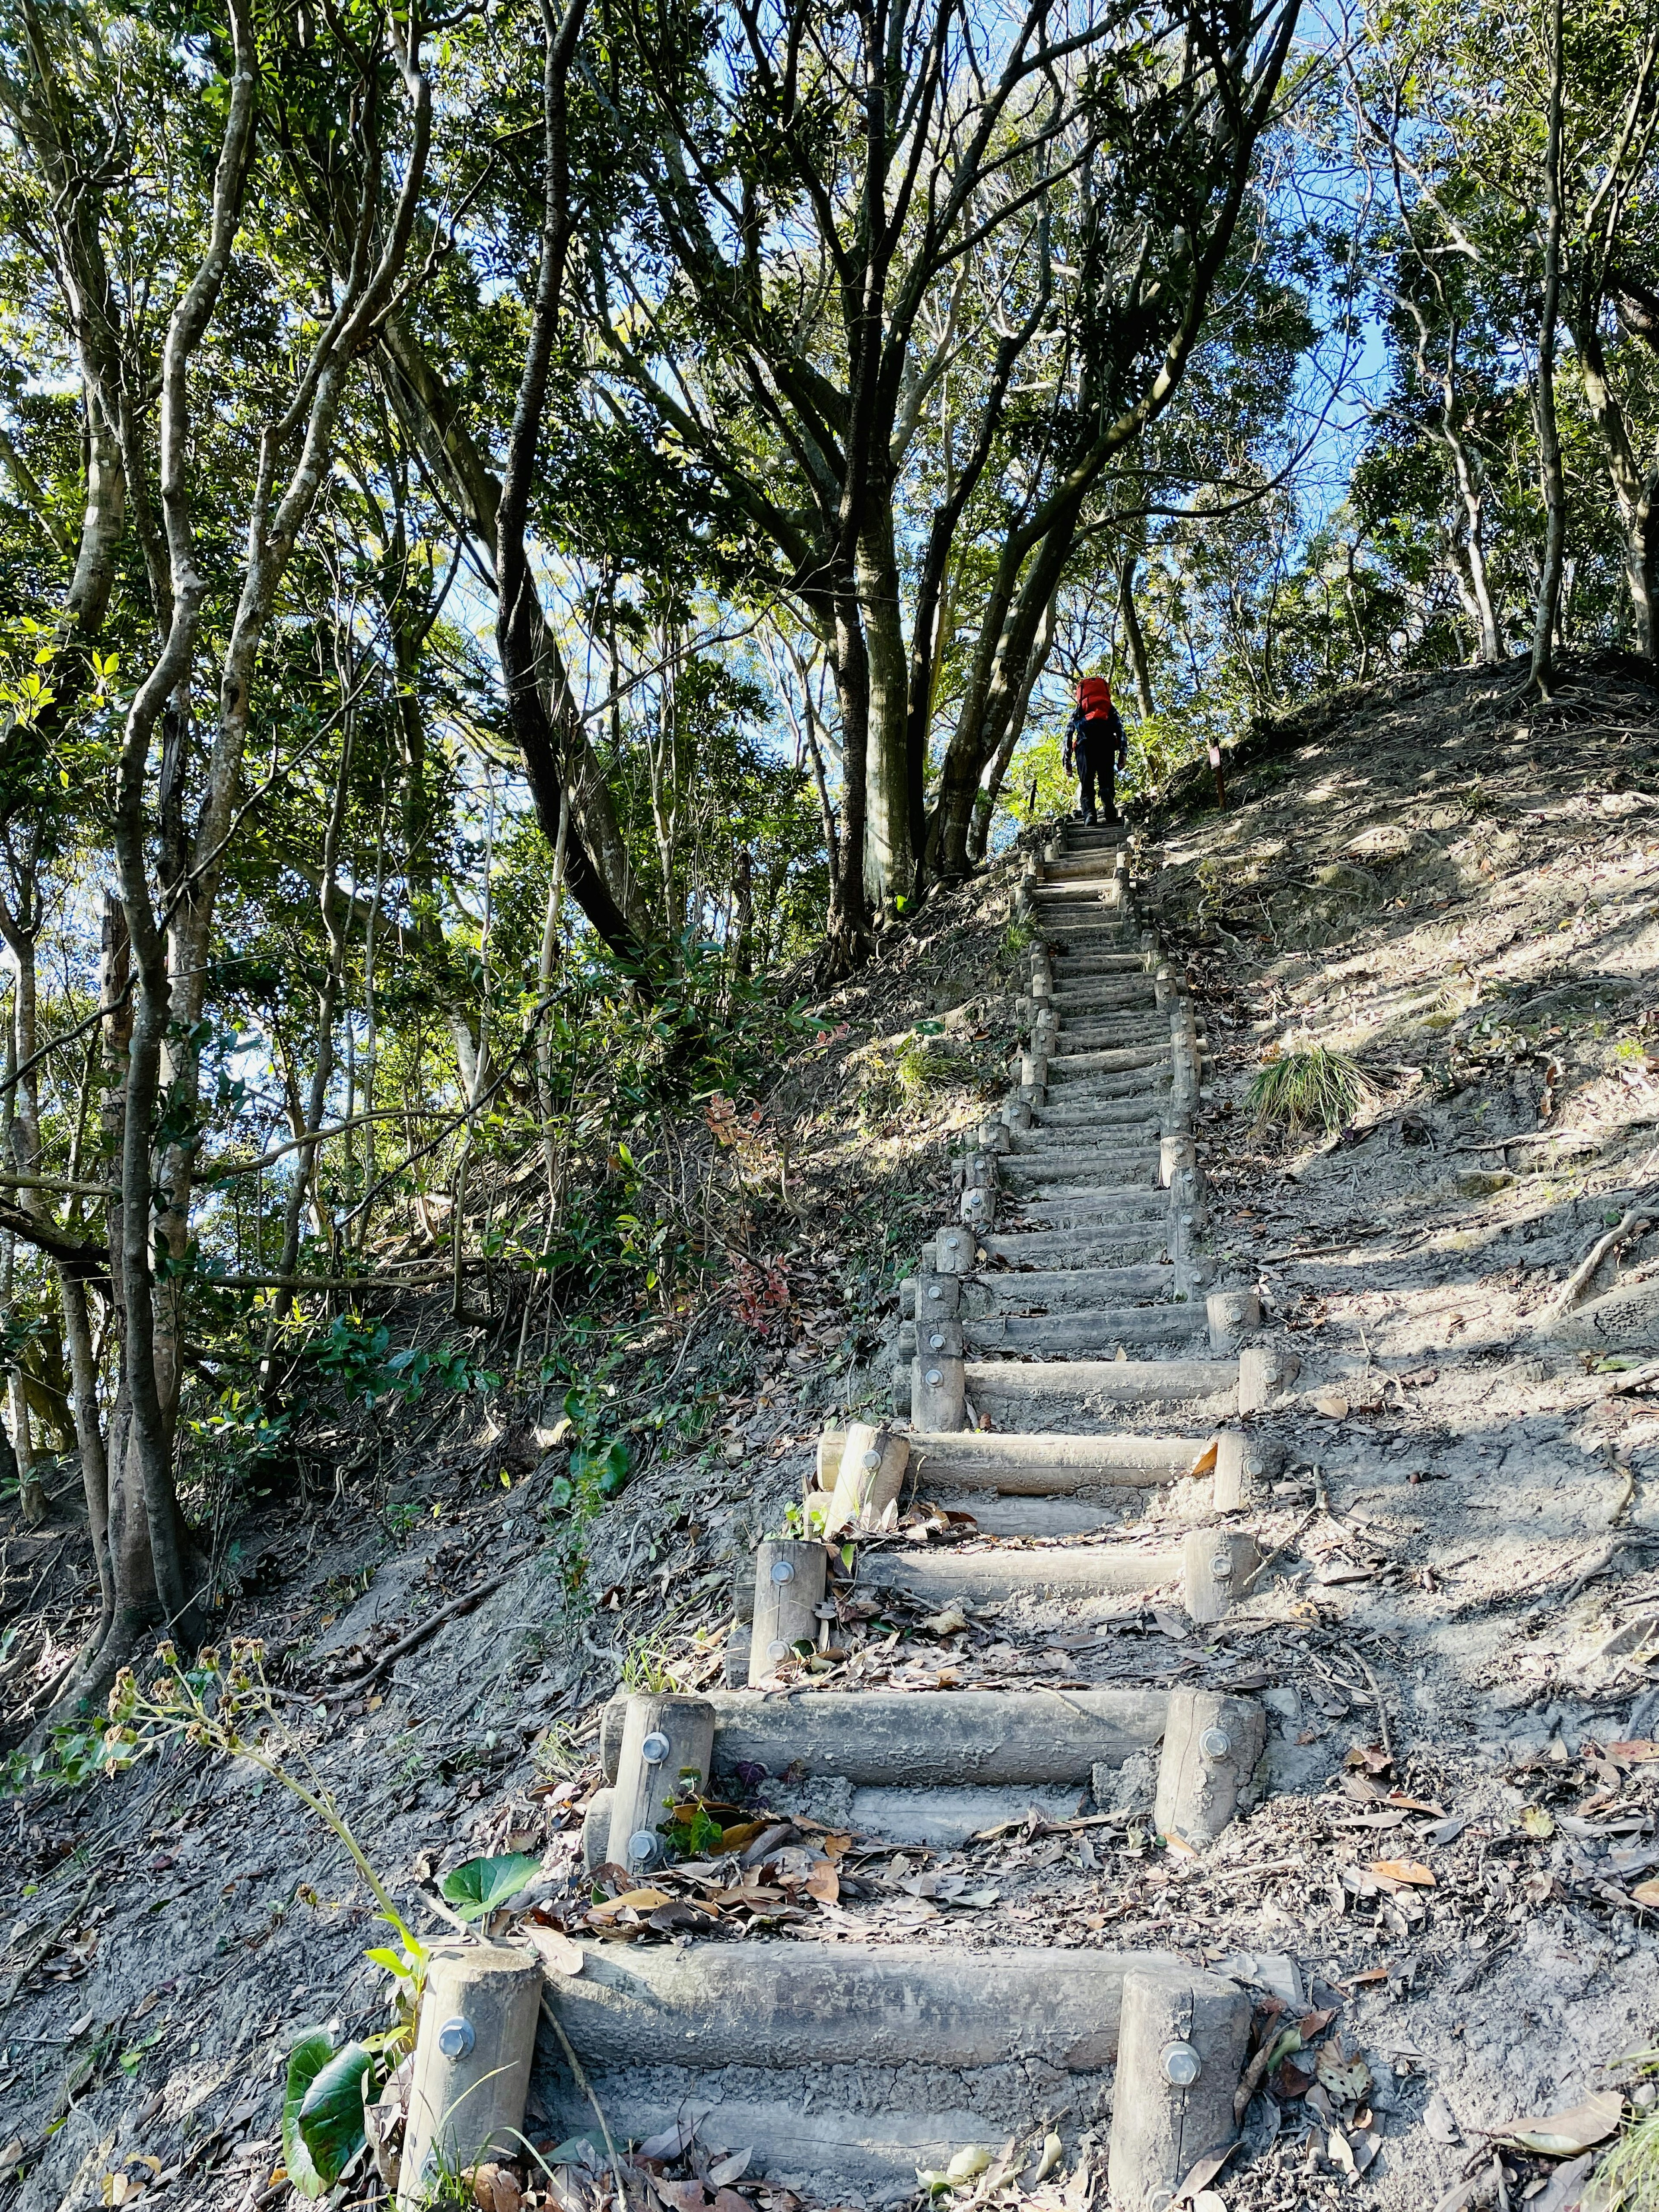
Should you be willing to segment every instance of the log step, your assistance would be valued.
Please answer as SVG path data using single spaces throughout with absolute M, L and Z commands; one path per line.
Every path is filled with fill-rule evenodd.
M 1088 1360 L 1041 1362 L 968 1362 L 965 1380 L 968 1399 L 975 1410 L 1012 1416 L 1012 1426 L 1031 1425 L 1018 1417 L 1037 1405 L 1053 1408 L 1055 1426 L 1084 1429 L 1116 1407 L 1135 1403 L 1190 1404 L 1227 1400 L 1229 1412 L 1237 1410 L 1237 1362 L 1230 1360 L 1161 1359 L 1143 1361 Z
M 860 1586 L 898 1588 L 921 1601 L 941 1606 L 956 1598 L 976 1604 L 1014 1595 L 1139 1595 L 1182 1581 L 1182 1557 L 1180 1549 L 1141 1550 L 1125 1544 L 975 1550 L 865 1552 L 860 1560 Z
M 850 1692 L 799 1690 L 775 1697 L 743 1690 L 702 1692 L 714 1716 L 714 1773 L 729 1777 L 739 1765 L 758 1765 L 775 1778 L 792 1770 L 805 1777 L 835 1777 L 859 1786 L 946 1787 L 966 1782 L 979 1787 L 1088 1784 L 1095 1765 L 1113 1766 L 1160 1741 L 1165 1723 L 1167 1692 L 1103 1688 L 1067 1693 L 1066 1704 L 1030 1689 L 899 1692 L 871 1689 Z M 600 1752 L 607 1783 L 617 1779 L 627 1700 L 620 1695 L 609 1702 L 602 1716 Z M 866 1553 L 859 1578 L 874 1588 L 899 1586 L 896 1574 L 874 1571 L 883 1559 L 950 1566 L 959 1556 Z M 971 1554 L 988 1559 L 1082 1556 L 1057 1552 Z
M 913 2195 L 917 2168 L 942 2169 L 958 2150 L 1047 2124 L 1073 2128 L 1095 2118 L 1110 2081 L 1126 1973 L 1174 1960 L 1170 1954 L 1041 1947 L 975 1951 L 969 1975 L 955 1947 L 728 1942 L 682 1948 L 586 1944 L 583 1972 L 550 1979 L 550 1999 L 616 2137 L 636 2140 L 699 2114 L 701 2141 L 721 2148 L 752 2146 L 755 2168 L 774 2185 L 836 2203 L 850 2190 Z M 533 2084 L 556 2133 L 589 2131 L 593 2114 L 547 2038 Z
M 1214 1450 L 1214 1438 L 1144 1436 L 1120 1431 L 1103 1435 L 969 1431 L 939 1433 L 918 1431 L 909 1436 L 910 1465 L 922 1485 L 949 1482 L 955 1489 L 1029 1497 L 1061 1495 L 1099 1486 L 1152 1486 L 1194 1477 Z

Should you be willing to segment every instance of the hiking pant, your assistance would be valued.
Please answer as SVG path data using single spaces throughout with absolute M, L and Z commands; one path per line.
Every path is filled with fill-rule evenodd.
M 1087 816 L 1099 811 L 1106 823 L 1115 823 L 1118 818 L 1115 794 L 1115 761 L 1114 750 L 1108 745 L 1097 749 L 1079 745 L 1076 757 L 1083 812 Z M 1098 788 L 1098 810 L 1097 805 L 1097 785 Z

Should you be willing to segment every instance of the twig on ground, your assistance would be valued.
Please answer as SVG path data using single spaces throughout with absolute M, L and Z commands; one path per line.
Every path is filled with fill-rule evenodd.
M 1545 1326 L 1571 1311 L 1604 1260 L 1627 1237 L 1644 1231 L 1650 1224 L 1647 1214 L 1635 1207 L 1626 1210 L 1619 1224 L 1599 1239 L 1583 1260 L 1571 1272 L 1542 1317 Z
M 1234 1601 L 1237 1602 L 1248 1595 L 1267 1570 L 1292 1548 L 1313 1522 L 1326 1508 L 1326 1501 L 1322 1494 L 1289 1536 L 1262 1559 L 1241 1583 Z
M 325 1692 L 321 1701 L 327 1705 L 340 1704 L 369 1686 L 395 1662 L 421 1644 L 448 1620 L 468 1611 L 506 1583 L 526 1555 L 521 1554 L 503 1571 L 446 1603 L 387 1649 L 368 1668 Z
M 589 2103 L 597 2118 L 608 2154 L 617 2192 L 618 2212 L 626 2212 L 629 2199 L 617 2154 L 605 2116 L 565 2030 L 544 1988 L 541 1996 L 541 2010 L 559 2041 L 576 2087 Z
M 1370 1687 L 1377 1719 L 1380 1743 L 1386 1759 L 1391 1764 L 1395 1756 L 1386 1710 L 1379 1684 L 1373 1670 L 1363 1656 L 1353 1645 L 1346 1644 L 1343 1647 L 1362 1671 Z

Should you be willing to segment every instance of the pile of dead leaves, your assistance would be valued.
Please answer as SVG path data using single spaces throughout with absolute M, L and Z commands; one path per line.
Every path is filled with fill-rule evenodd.
M 583 1879 L 583 1894 L 567 1902 L 543 1901 L 522 1930 L 562 1972 L 578 1972 L 580 1955 L 571 1938 L 580 1935 L 624 1941 L 765 1930 L 805 1919 L 819 1906 L 836 1904 L 844 1892 L 867 1893 L 852 1869 L 866 1856 L 858 1837 L 802 1816 L 787 1820 L 753 1816 L 735 1805 L 699 1798 L 676 1807 L 670 1825 L 672 1850 L 675 1830 L 700 1844 L 704 1854 L 653 1869 L 647 1882 L 614 1863 L 603 1863 Z

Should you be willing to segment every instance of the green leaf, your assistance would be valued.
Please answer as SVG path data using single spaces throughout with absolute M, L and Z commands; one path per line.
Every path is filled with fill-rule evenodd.
M 373 2054 L 364 2044 L 355 2042 L 345 2046 L 317 2073 L 303 2099 L 297 2117 L 297 2131 L 324 2186 L 331 2187 L 365 2141 L 363 2112 L 365 2077 L 373 2063 Z
M 380 1947 L 365 1950 L 363 1956 L 367 1961 L 380 1966 L 399 1979 L 412 1979 L 415 1969 L 403 1954 L 388 1947 Z
M 323 2195 L 329 2185 L 318 2172 L 299 2128 L 300 2112 L 313 2083 L 333 2056 L 332 2040 L 326 2030 L 318 2028 L 302 2035 L 290 2049 L 281 2124 L 283 2163 L 293 2186 L 303 2197 L 314 2199 Z
M 512 1852 L 503 1856 L 469 1860 L 450 1871 L 441 1881 L 441 1893 L 458 1911 L 463 1920 L 472 1921 L 495 1910 L 523 1887 L 541 1866 L 538 1856 Z

